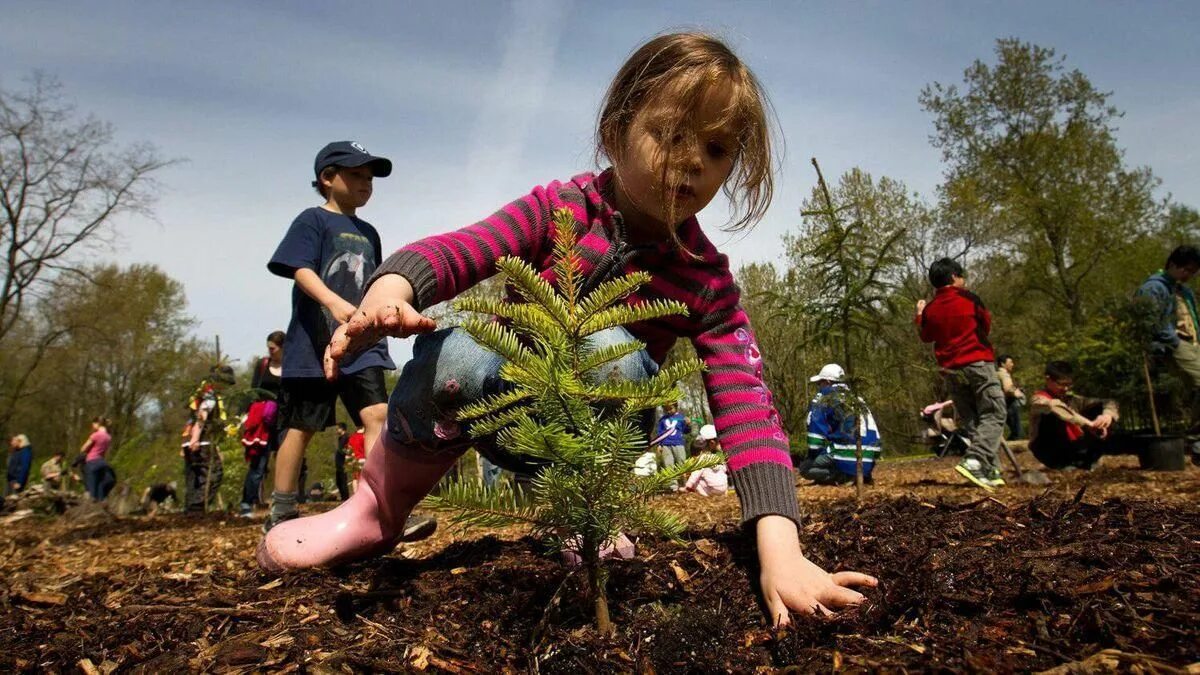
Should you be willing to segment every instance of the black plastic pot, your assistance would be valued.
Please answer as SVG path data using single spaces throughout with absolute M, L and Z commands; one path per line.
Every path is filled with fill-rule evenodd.
M 1185 469 L 1187 443 L 1185 437 L 1178 435 L 1170 435 L 1156 436 L 1151 434 L 1137 436 L 1139 464 L 1141 469 L 1156 471 L 1181 471 Z

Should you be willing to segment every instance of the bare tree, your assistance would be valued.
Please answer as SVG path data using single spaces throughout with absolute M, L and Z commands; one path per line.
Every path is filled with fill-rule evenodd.
M 35 73 L 21 91 L 0 90 L 0 252 L 3 277 L 0 287 L 0 359 L 4 364 L 4 390 L 0 398 L 0 420 L 6 419 L 13 401 L 19 400 L 32 372 L 57 336 L 36 329 L 41 320 L 16 330 L 31 304 L 47 291 L 61 273 L 85 274 L 75 263 L 83 249 L 106 242 L 116 215 L 133 212 L 147 213 L 154 200 L 152 174 L 173 162 L 160 157 L 151 144 L 117 145 L 112 126 L 91 116 L 82 116 L 63 98 L 61 85 L 51 77 Z

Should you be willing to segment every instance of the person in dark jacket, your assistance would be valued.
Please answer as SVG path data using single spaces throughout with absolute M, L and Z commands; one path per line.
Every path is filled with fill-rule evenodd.
M 966 290 L 964 267 L 951 258 L 942 258 L 932 264 L 929 271 L 929 280 L 936 290 L 932 301 L 918 300 L 916 319 L 922 341 L 934 343 L 935 356 L 955 406 L 963 432 L 969 442 L 964 458 L 956 467 L 957 472 L 976 485 L 990 491 L 1005 484 L 999 468 L 998 453 L 1007 414 L 1004 396 L 996 371 L 994 350 L 988 339 L 992 316 L 978 296 Z
M 33 451 L 27 436 L 23 434 L 18 434 L 11 439 L 10 446 L 10 453 L 8 459 L 6 477 L 5 496 L 21 492 L 26 487 L 31 468 Z

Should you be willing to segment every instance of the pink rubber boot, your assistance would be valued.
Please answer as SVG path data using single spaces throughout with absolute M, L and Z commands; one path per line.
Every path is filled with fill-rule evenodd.
M 456 458 L 450 457 L 430 463 L 412 461 L 391 448 L 386 427 L 368 456 L 361 479 L 354 494 L 335 509 L 324 513 L 283 522 L 273 527 L 260 543 L 256 555 L 260 568 L 276 575 L 291 570 L 330 566 L 388 552 L 397 544 L 403 532 L 406 519 L 410 512 L 452 466 Z

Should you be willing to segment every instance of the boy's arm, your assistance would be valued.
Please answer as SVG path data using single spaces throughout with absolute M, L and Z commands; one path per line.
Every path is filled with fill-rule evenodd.
M 1031 412 L 1046 413 L 1052 414 L 1063 421 L 1085 427 L 1090 425 L 1090 420 L 1072 410 L 1066 403 L 1061 400 L 1039 394 L 1035 394 L 1031 403 Z
M 294 280 L 304 293 L 326 308 L 337 321 L 344 323 L 350 320 L 356 308 L 353 304 L 342 298 L 324 284 L 320 277 L 314 270 L 307 268 L 299 268 L 295 270 Z
M 919 336 L 922 342 L 927 343 L 934 341 L 934 333 L 928 321 L 926 321 L 925 311 L 929 304 L 922 298 L 917 304 L 917 310 L 914 318 L 914 322 L 918 328 Z

